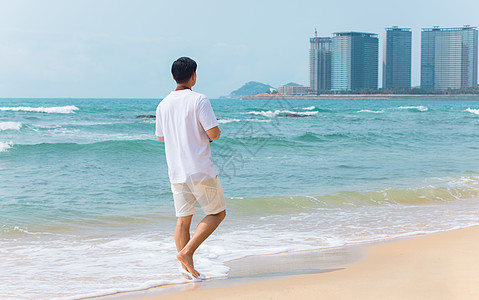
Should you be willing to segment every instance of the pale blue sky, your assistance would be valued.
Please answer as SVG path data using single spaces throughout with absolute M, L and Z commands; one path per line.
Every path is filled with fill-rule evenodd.
M 381 53 L 384 28 L 395 25 L 413 28 L 413 85 L 419 85 L 420 41 L 420 28 L 433 26 L 454 27 L 466 24 L 479 26 L 479 1 L 471 0 L 445 1 L 441 0 L 429 1 L 408 0 L 400 1 L 325 1 L 321 0 L 271 1 L 250 0 L 232 1 L 197 0 L 193 1 L 113 0 L 0 0 L 0 97 L 136 97 L 163 98 L 174 86 L 170 73 L 171 62 L 181 56 L 190 56 L 198 62 L 198 81 L 196 89 L 214 98 L 228 93 L 251 80 L 278 86 L 292 81 L 305 85 L 309 85 L 309 37 L 313 37 L 316 26 L 320 36 L 328 36 L 337 31 L 359 31 L 379 33 Z

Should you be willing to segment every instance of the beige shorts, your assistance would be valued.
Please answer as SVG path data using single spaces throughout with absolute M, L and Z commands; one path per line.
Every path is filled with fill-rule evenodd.
M 181 217 L 194 215 L 197 201 L 206 215 L 216 214 L 224 210 L 225 210 L 225 202 L 223 190 L 218 176 L 215 177 L 201 181 L 171 184 L 171 188 L 173 195 L 175 208 L 177 217 Z

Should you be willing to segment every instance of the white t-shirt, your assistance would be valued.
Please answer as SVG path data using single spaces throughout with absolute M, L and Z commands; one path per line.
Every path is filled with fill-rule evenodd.
M 165 151 L 168 168 L 168 172 L 171 183 L 180 183 L 205 180 L 216 176 L 218 173 L 214 165 L 211 154 L 209 138 L 205 131 L 219 125 L 211 105 L 209 99 L 204 95 L 186 89 L 184 90 L 174 91 L 161 101 L 156 110 L 156 136 L 160 137 L 164 137 Z

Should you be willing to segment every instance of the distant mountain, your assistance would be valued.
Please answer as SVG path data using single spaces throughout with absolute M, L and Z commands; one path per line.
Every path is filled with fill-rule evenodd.
M 241 98 L 242 96 L 249 95 L 254 95 L 264 93 L 269 93 L 271 88 L 275 88 L 270 85 L 261 83 L 259 82 L 252 81 L 248 82 L 238 89 L 232 92 L 227 96 L 221 97 L 224 98 Z
M 304 86 L 293 82 L 289 82 L 291 83 L 288 83 L 282 86 Z

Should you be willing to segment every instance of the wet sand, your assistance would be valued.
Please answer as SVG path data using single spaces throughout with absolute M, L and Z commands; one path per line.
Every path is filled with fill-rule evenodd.
M 236 279 L 187 284 L 168 289 L 162 288 L 151 290 L 144 294 L 122 295 L 130 299 L 172 300 L 183 299 L 207 300 L 218 299 L 349 299 L 479 299 L 479 226 L 415 237 L 372 246 L 365 250 L 335 250 L 343 253 L 337 261 L 331 263 L 331 257 L 323 253 L 328 258 L 321 264 L 303 260 L 313 254 L 297 254 L 296 258 L 290 255 L 288 259 L 294 269 L 301 260 L 304 266 L 313 266 L 312 268 L 296 269 L 304 274 L 284 276 L 285 268 L 279 266 L 285 257 L 255 258 L 242 268 L 233 263 L 231 276 Z M 254 266 L 269 265 L 271 269 L 262 273 L 271 275 L 267 277 L 258 277 L 258 270 L 254 271 Z M 364 252 L 365 258 L 357 262 L 344 266 L 339 265 L 358 260 L 358 253 Z

